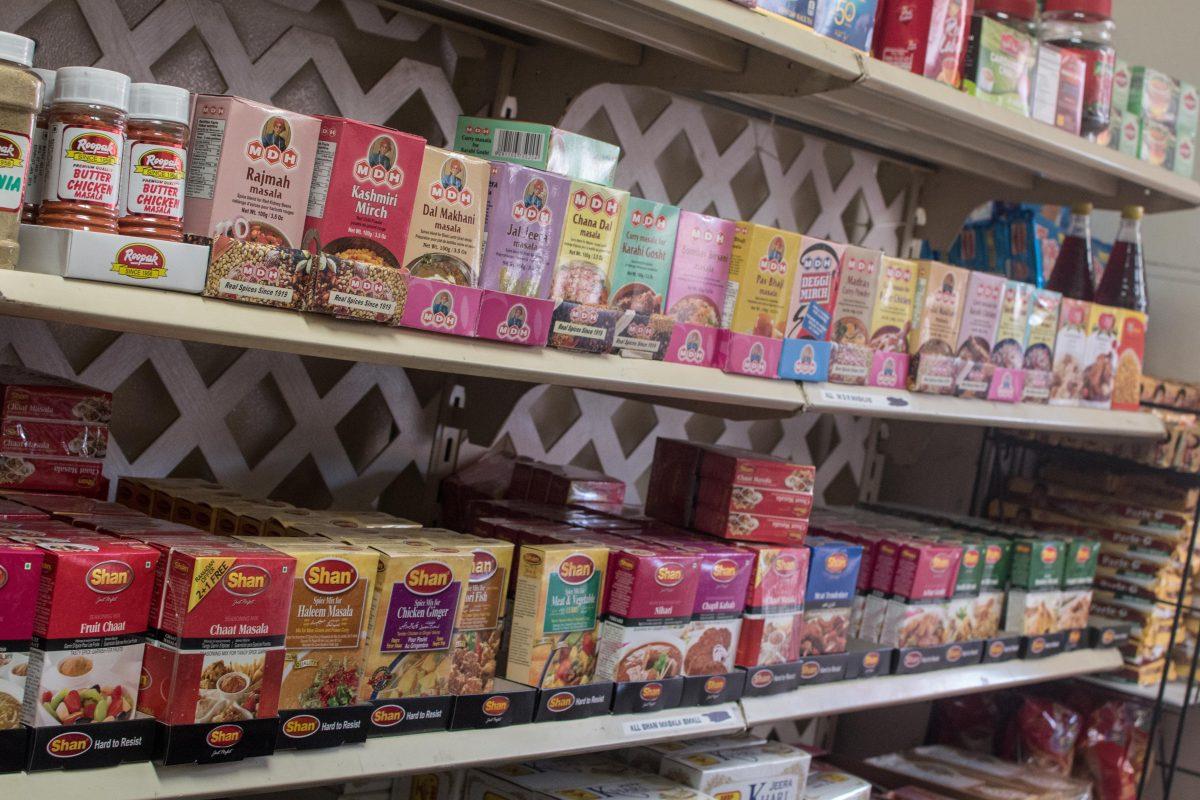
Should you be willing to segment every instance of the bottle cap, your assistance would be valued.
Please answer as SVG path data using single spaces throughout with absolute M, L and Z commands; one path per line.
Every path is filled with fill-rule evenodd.
M 1022 20 L 1031 21 L 1036 20 L 1038 11 L 1036 0 L 976 0 L 975 7 L 975 13 L 1005 13 Z
M 131 85 L 129 112 L 130 119 L 154 120 L 187 124 L 189 119 L 190 92 L 185 89 L 168 85 L 149 83 L 135 83 Z
M 1080 202 L 1072 205 L 1071 208 L 1071 213 L 1077 215 L 1088 216 L 1092 214 L 1094 207 L 1092 203 L 1088 202 Z
M 42 79 L 44 86 L 42 109 L 50 105 L 55 89 L 57 73 L 53 70 L 38 68 L 34 68 L 31 70 Z
M 1122 211 L 1122 218 L 1132 220 L 1141 220 L 1144 216 L 1144 207 L 1135 205 L 1125 206 Z
M 5 32 L 0 32 L 0 60 L 16 63 L 28 68 L 32 67 L 35 44 L 33 40 L 13 33 Z
M 130 89 L 130 78 L 124 74 L 99 68 L 74 66 L 61 68 L 57 74 L 53 103 L 78 103 L 100 105 L 118 109 L 123 112 L 128 109 Z
M 1062 12 L 1075 12 L 1102 18 L 1111 19 L 1112 15 L 1112 0 L 1046 0 L 1045 11 L 1049 13 Z

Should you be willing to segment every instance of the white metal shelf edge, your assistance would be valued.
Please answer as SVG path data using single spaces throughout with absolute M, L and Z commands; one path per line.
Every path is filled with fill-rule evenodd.
M 910 675 L 887 676 L 856 682 L 850 685 L 836 683 L 802 688 L 785 695 L 742 699 L 747 725 L 753 726 L 791 719 L 813 718 L 1003 688 L 1116 669 L 1122 664 L 1117 650 L 1081 650 L 1038 660 L 1019 660 Z

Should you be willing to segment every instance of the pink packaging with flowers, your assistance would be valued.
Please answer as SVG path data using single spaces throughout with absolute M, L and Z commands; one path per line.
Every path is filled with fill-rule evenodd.
M 674 257 L 666 302 L 667 313 L 681 323 L 714 327 L 721 327 L 735 228 L 735 222 L 683 210 L 680 214 Z

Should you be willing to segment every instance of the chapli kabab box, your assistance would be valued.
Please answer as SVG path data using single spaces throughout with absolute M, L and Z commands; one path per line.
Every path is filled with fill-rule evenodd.
M 27 770 L 49 769 L 67 766 L 106 766 L 129 760 L 145 760 L 151 756 L 153 724 L 135 719 L 146 630 L 159 553 L 147 545 L 82 532 L 78 535 L 48 538 L 36 543 L 43 555 L 32 645 L 27 670 L 21 722 L 33 729 Z
M 29 652 L 41 574 L 43 552 L 31 545 L 0 541 L 0 772 L 16 771 L 24 766 L 27 733 L 20 723 L 29 663 Z
M 284 649 L 296 563 L 292 556 L 239 540 L 187 541 L 174 546 L 166 536 L 155 543 L 164 551 L 165 566 L 151 614 L 151 640 L 146 648 L 138 710 L 160 722 L 157 748 L 164 764 L 233 761 L 274 752 L 277 733 L 277 711 L 285 653 Z

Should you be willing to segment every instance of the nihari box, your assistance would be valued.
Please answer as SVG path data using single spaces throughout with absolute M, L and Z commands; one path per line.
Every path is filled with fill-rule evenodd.
M 534 169 L 500 161 L 490 163 L 490 175 L 484 245 L 484 253 L 480 284 L 482 288 L 518 295 L 545 299 L 549 297 L 551 280 L 559 248 L 561 232 L 566 218 L 570 181 L 560 176 Z
M 1063 298 L 1059 293 L 1044 289 L 1036 289 L 1033 293 L 1025 342 L 1023 369 L 1023 389 L 1021 397 L 1022 402 L 1047 403 L 1050 397 L 1054 373 L 1054 351 L 1059 324 L 1059 316 Z
M 81 532 L 79 536 L 37 543 L 43 553 L 42 570 L 21 721 L 31 727 L 75 725 L 130 719 L 138 702 L 145 635 L 160 553 L 148 545 Z
M 869 384 L 886 388 L 903 388 L 908 372 L 908 343 L 914 317 L 919 268 L 916 262 L 885 256 L 878 281 L 878 291 L 868 329 L 870 333 L 869 343 L 873 351 Z
M 521 547 L 514 598 L 506 678 L 540 688 L 554 688 L 585 685 L 594 681 L 597 664 L 599 628 L 597 622 L 601 606 L 609 551 L 603 546 L 559 544 Z
M 791 286 L 786 334 L 787 338 L 827 341 L 830 336 L 834 309 L 838 288 L 839 273 L 846 246 L 806 236 L 802 240 L 798 268 Z
M 789 292 L 800 254 L 802 237 L 798 234 L 748 222 L 738 222 L 735 228 L 734 242 L 722 317 L 724 326 L 734 333 L 774 338 L 783 338 L 787 323 Z
M 686 211 L 681 211 L 666 301 L 666 312 L 681 323 L 700 326 L 721 327 L 735 231 L 735 222 Z
M 29 670 L 29 651 L 38 599 L 44 552 L 31 545 L 0 540 L 0 663 L 0 732 L 20 729 L 26 681 Z
M 1003 276 L 971 271 L 957 345 L 957 364 L 955 380 L 955 392 L 958 396 L 985 399 L 990 386 L 993 368 L 990 358 L 999 324 L 1006 281 Z
M 871 345 L 871 327 L 874 310 L 879 297 L 879 285 L 884 267 L 885 258 L 882 252 L 854 246 L 846 247 L 843 258 L 830 338 L 833 344 L 829 378 L 832 382 L 854 385 L 865 385 L 869 378 L 874 351 Z
M 1020 402 L 1024 388 L 1024 346 L 1035 289 L 1027 283 L 1010 280 L 1005 282 L 999 324 L 991 354 L 991 362 L 994 370 L 987 397 L 991 400 L 1006 402 Z
M 617 250 L 625 208 L 629 201 L 629 192 L 574 180 L 571 184 L 550 294 L 553 299 L 584 304 L 603 304 L 608 300 L 610 274 Z
M 286 111 L 237 97 L 199 94 L 194 96 L 184 218 L 184 235 L 203 244 L 222 235 L 246 241 L 285 248 L 300 247 L 321 124 L 317 118 Z
M 631 196 L 627 207 L 615 262 L 613 266 L 608 305 L 642 314 L 658 314 L 664 310 L 664 302 L 668 289 L 680 215 L 678 207 Z
M 415 201 L 404 252 L 403 268 L 414 277 L 473 287 L 478 285 L 480 269 L 490 169 L 484 160 L 426 145 L 417 181 Z
M 760 745 L 677 756 L 665 756 L 660 771 L 663 776 L 714 797 L 731 798 L 776 798 L 780 800 L 798 800 L 802 795 L 812 757 L 809 753 L 781 742 L 770 742 Z
M 915 391 L 939 394 L 953 394 L 956 365 L 955 348 L 964 309 L 970 273 L 965 269 L 923 260 L 920 264 L 915 307 L 916 320 L 910 336 L 909 350 L 911 354 L 909 388 Z
M 459 151 L 494 161 L 514 163 L 566 176 L 573 180 L 587 181 L 606 186 L 612 186 L 620 150 L 617 146 L 548 125 L 504 119 L 459 116 L 454 146 Z

